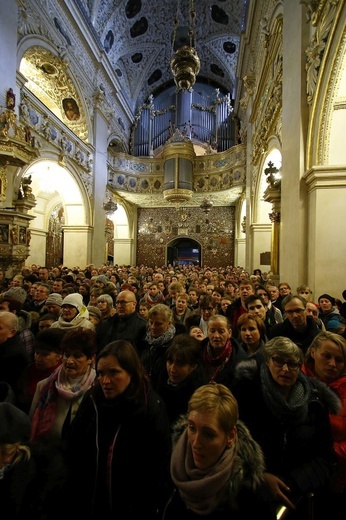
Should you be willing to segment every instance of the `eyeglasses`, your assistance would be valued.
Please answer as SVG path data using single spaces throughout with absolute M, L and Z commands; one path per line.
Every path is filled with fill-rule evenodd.
M 289 370 L 293 371 L 297 370 L 301 367 L 301 363 L 282 359 L 283 358 L 277 357 L 271 357 L 272 360 L 274 365 L 278 368 L 283 368 L 285 364 Z
M 116 305 L 126 305 L 130 303 L 135 303 L 134 301 L 118 300 L 116 301 Z
M 202 311 L 210 311 L 210 312 L 214 310 L 214 308 L 212 307 L 209 307 L 205 308 L 201 308 Z
M 303 313 L 306 310 L 303 308 L 296 308 L 298 309 L 286 310 L 283 312 L 288 315 L 299 314 Z

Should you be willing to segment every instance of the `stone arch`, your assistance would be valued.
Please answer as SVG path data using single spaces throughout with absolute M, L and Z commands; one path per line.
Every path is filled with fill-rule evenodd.
M 329 41 L 323 57 L 323 68 L 320 69 L 311 106 L 312 115 L 308 131 L 307 150 L 307 170 L 316 165 L 346 164 L 346 152 L 343 135 L 346 122 L 346 106 L 345 102 L 346 82 L 346 37 L 344 20 L 343 16 L 334 16 L 334 23 L 329 32 Z M 331 9 L 335 8 L 334 4 Z
M 264 171 L 268 167 L 268 163 L 272 162 L 276 168 L 281 169 L 282 163 L 282 157 L 281 152 L 277 144 L 276 140 L 272 140 L 268 146 L 268 151 L 262 161 L 260 167 L 260 174 L 258 177 L 258 182 L 256 186 L 253 211 L 253 222 L 258 223 L 270 223 L 269 213 L 271 209 L 271 207 L 269 203 L 263 200 L 263 196 L 265 191 L 268 186 L 267 178 Z
M 50 159 L 40 159 L 32 163 L 24 172 L 24 176 L 31 176 L 32 181 L 31 188 L 36 200 L 36 206 L 29 212 L 35 217 L 31 224 L 32 236 L 30 247 L 30 255 L 26 262 L 30 263 L 30 256 L 34 256 L 36 262 L 45 265 L 46 261 L 46 241 L 49 230 L 51 215 L 60 203 L 63 209 L 64 219 L 63 231 L 65 235 L 74 232 L 81 237 L 77 240 L 88 239 L 87 235 L 90 234 L 91 224 L 91 210 L 88 196 L 77 175 L 57 162 Z M 66 257 L 71 259 L 75 256 L 78 260 L 78 242 L 76 242 L 72 250 L 70 241 L 64 240 L 63 253 L 63 260 L 66 264 Z M 87 257 L 84 261 L 70 262 L 74 265 L 87 264 Z M 86 249 L 84 240 L 83 251 Z

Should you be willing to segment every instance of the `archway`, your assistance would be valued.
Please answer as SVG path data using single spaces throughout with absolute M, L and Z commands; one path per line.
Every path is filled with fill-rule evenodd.
M 89 259 L 86 252 L 81 254 L 90 239 L 90 209 L 83 188 L 70 170 L 51 159 L 43 158 L 32 163 L 24 173 L 24 176 L 31 176 L 32 180 L 31 188 L 36 200 L 36 206 L 30 211 L 35 218 L 31 226 L 32 236 L 30 247 L 30 255 L 27 260 L 27 264 L 34 263 L 43 265 L 63 263 L 67 265 L 87 265 Z
M 173 266 L 186 265 L 192 264 L 200 266 L 201 264 L 201 245 L 196 241 L 186 237 L 184 238 L 177 238 L 170 242 L 167 246 L 167 264 L 172 264 Z

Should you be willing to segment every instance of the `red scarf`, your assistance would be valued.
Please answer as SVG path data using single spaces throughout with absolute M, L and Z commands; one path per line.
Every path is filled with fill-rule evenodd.
M 229 338 L 224 347 L 220 352 L 219 356 L 212 355 L 214 351 L 212 349 L 209 342 L 208 343 L 202 354 L 203 358 L 204 365 L 206 370 L 209 381 L 209 383 L 214 382 L 215 378 L 228 362 L 232 354 L 232 344 Z

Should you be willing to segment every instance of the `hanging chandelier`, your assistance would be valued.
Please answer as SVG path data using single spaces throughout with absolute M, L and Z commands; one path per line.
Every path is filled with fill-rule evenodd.
M 194 0 L 189 0 L 189 22 L 188 35 L 187 35 L 189 42 L 178 47 L 177 38 L 177 34 L 179 21 L 180 5 L 180 0 L 177 0 L 177 9 L 174 21 L 174 26 L 172 40 L 172 47 L 170 67 L 177 87 L 182 90 L 190 90 L 195 82 L 200 69 L 200 61 L 195 46 L 195 31 L 196 13 L 194 7 Z M 183 29 L 183 27 L 178 28 Z
M 116 202 L 112 200 L 111 196 L 109 196 L 107 200 L 105 200 L 103 204 L 103 208 L 105 212 L 107 217 L 110 217 L 118 208 L 117 204 Z
M 214 203 L 213 202 L 210 198 L 211 197 L 205 197 L 200 205 L 200 207 L 206 214 L 210 214 L 209 213 L 212 208 Z

